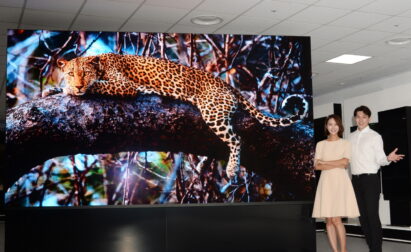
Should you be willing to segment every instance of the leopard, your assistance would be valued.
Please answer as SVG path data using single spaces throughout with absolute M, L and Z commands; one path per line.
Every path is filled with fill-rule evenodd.
M 303 107 L 289 116 L 278 118 L 265 115 L 256 108 L 235 88 L 219 77 L 203 70 L 181 64 L 167 59 L 144 56 L 108 53 L 92 56 L 81 56 L 68 60 L 61 58 L 56 62 L 62 72 L 65 85 L 62 90 L 65 95 L 81 96 L 88 94 L 94 94 L 124 97 L 134 97 L 141 93 L 165 96 L 190 103 L 198 108 L 204 121 L 214 134 L 229 147 L 229 155 L 225 170 L 227 177 L 233 179 L 240 166 L 241 138 L 235 131 L 233 125 L 233 116 L 237 109 L 243 109 L 262 124 L 271 127 L 287 127 L 303 119 L 307 115 L 308 104 L 302 96 Z

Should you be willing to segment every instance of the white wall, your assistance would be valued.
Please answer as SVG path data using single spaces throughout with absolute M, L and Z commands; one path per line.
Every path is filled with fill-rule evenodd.
M 327 103 L 320 105 L 316 105 L 315 102 L 315 97 L 314 100 L 314 106 L 313 111 L 315 120 L 317 118 L 325 117 L 331 114 L 333 114 L 333 103 Z M 334 103 L 338 103 L 340 102 L 336 102 Z
M 366 105 L 372 110 L 371 122 L 378 122 L 378 112 L 390 109 L 406 106 L 411 106 L 411 71 L 399 74 L 359 85 L 355 87 L 343 89 L 333 93 L 320 96 L 314 97 L 314 118 L 317 118 L 329 115 L 333 112 L 333 103 L 338 103 L 342 104 L 343 115 L 342 117 L 345 128 L 353 126 L 352 118 L 354 109 L 361 105 Z

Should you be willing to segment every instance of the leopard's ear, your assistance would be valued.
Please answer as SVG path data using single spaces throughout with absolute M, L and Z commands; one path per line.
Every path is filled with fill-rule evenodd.
M 92 58 L 89 60 L 89 64 L 90 63 L 93 65 L 99 65 L 100 59 L 100 57 L 98 56 L 96 56 Z
M 64 59 L 60 59 L 58 60 L 57 61 L 57 66 L 61 69 L 63 69 L 65 65 L 66 65 L 68 61 Z

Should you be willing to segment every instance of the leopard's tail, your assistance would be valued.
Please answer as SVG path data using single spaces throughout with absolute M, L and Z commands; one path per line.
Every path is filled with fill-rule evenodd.
M 288 126 L 304 118 L 307 114 L 309 105 L 307 101 L 300 95 L 290 95 L 283 101 L 282 106 L 283 110 L 293 111 L 292 115 L 287 117 L 277 118 L 270 117 L 265 115 L 258 110 L 247 100 L 237 91 L 239 103 L 242 107 L 245 110 L 252 116 L 258 120 L 261 124 L 273 127 L 283 126 Z

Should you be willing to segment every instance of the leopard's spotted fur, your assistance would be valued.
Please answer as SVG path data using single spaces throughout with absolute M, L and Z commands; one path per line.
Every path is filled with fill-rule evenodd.
M 226 172 L 229 177 L 233 177 L 240 164 L 240 138 L 233 130 L 231 119 L 237 108 L 241 107 L 247 111 L 261 123 L 272 127 L 287 126 L 301 119 L 305 116 L 306 109 L 291 117 L 276 119 L 264 115 L 254 107 L 235 89 L 222 80 L 207 72 L 182 65 L 163 59 L 131 55 L 103 54 L 98 56 L 78 57 L 68 61 L 63 59 L 58 61 L 59 67 L 63 70 L 66 85 L 63 91 L 67 94 L 79 96 L 88 93 L 94 93 L 113 96 L 135 96 L 139 93 L 154 94 L 171 97 L 192 103 L 199 109 L 205 122 L 220 139 L 227 144 L 230 150 L 229 160 L 227 165 Z

